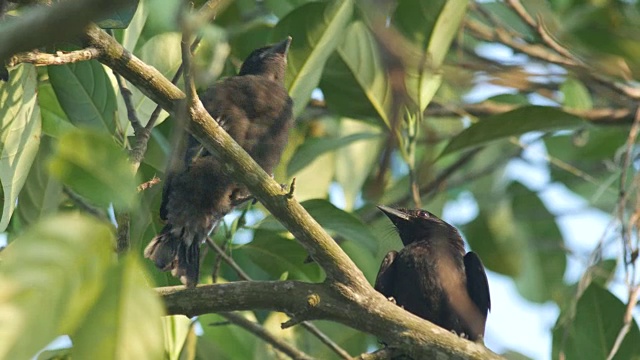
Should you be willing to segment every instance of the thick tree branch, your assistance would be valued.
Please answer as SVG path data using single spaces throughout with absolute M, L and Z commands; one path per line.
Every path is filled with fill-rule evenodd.
M 482 346 L 462 339 L 390 303 L 370 286 L 362 273 L 352 261 L 296 200 L 289 197 L 274 180 L 261 169 L 246 153 L 211 117 L 198 100 L 194 99 L 193 103 L 189 104 L 190 116 L 189 131 L 212 152 L 216 153 L 223 163 L 230 164 L 224 169 L 248 187 L 252 193 L 298 240 L 327 274 L 327 281 L 322 284 L 308 284 L 290 281 L 266 282 L 239 282 L 201 286 L 194 289 L 179 287 L 159 289 L 166 302 L 169 313 L 192 315 L 213 312 L 255 309 L 264 309 L 282 311 L 301 319 L 325 319 L 337 321 L 357 329 L 376 335 L 387 343 L 401 348 L 417 358 L 430 358 L 446 356 L 453 358 L 498 358 Z M 158 72 L 130 54 L 104 32 L 91 26 L 87 32 L 86 40 L 88 44 L 101 50 L 104 55 L 99 59 L 120 74 L 168 111 L 173 113 L 185 95 Z
M 415 358 L 478 359 L 499 359 L 500 357 L 489 351 L 481 345 L 465 340 L 405 311 L 389 302 L 380 294 L 371 289 L 370 297 L 359 296 L 357 300 L 345 298 L 343 293 L 326 284 L 311 284 L 295 281 L 280 281 L 252 282 L 241 281 L 230 283 L 198 286 L 194 289 L 187 289 L 182 286 L 160 288 L 156 290 L 163 296 L 169 314 L 183 314 L 190 316 L 213 312 L 222 312 L 236 310 L 250 310 L 261 309 L 285 312 L 291 316 L 304 317 L 308 319 L 326 319 L 336 321 L 373 334 L 389 343 L 402 348 Z

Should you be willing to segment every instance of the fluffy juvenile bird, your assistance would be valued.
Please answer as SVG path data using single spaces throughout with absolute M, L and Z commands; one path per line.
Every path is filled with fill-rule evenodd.
M 490 308 L 490 298 L 488 281 L 480 258 L 473 252 L 465 253 L 463 240 L 455 228 L 427 211 L 421 210 L 394 209 L 386 206 L 377 206 L 392 221 L 405 247 L 398 252 L 392 251 L 385 256 L 375 281 L 375 289 L 389 298 L 393 298 L 398 306 L 441 327 L 464 336 L 473 341 L 482 341 L 488 312 Z
M 193 137 L 189 137 L 182 164 L 175 169 L 168 169 L 164 187 L 160 215 L 166 224 L 158 235 L 149 243 L 144 252 L 145 256 L 153 261 L 158 268 L 169 271 L 189 288 L 197 284 L 199 272 L 199 247 L 215 224 L 240 203 L 250 197 L 247 188 L 223 173 L 222 164 L 216 157 L 206 151 Z M 227 132 L 266 172 L 271 174 L 279 161 L 287 141 L 289 131 L 293 124 L 292 101 L 283 85 L 286 68 L 286 59 L 291 37 L 276 44 L 254 50 L 244 62 L 238 75 L 230 77 L 209 88 L 201 97 L 203 105 L 211 115 Z

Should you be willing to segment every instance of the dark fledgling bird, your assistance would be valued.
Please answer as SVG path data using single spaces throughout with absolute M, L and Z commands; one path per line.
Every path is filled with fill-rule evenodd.
M 395 226 L 404 245 L 403 250 L 389 252 L 383 260 L 375 282 L 375 289 L 389 298 L 393 298 L 398 306 L 445 329 L 452 331 L 473 341 L 483 341 L 486 320 L 490 305 L 489 286 L 482 262 L 474 252 L 465 253 L 463 240 L 455 228 L 428 211 L 420 210 L 395 209 L 384 206 L 377 206 Z
M 249 198 L 250 194 L 246 187 L 223 173 L 223 164 L 214 156 L 205 150 L 195 138 L 189 136 L 181 165 L 168 169 L 163 191 L 160 215 L 166 224 L 161 231 L 147 246 L 144 253 L 156 266 L 164 271 L 169 271 L 189 288 L 197 284 L 199 273 L 199 248 L 217 222 L 236 206 Z M 244 62 L 238 75 L 227 78 L 210 87 L 201 97 L 203 105 L 211 115 L 225 130 L 270 175 L 279 161 L 287 141 L 289 131 L 293 124 L 292 101 L 283 85 L 286 68 L 286 59 L 291 37 L 276 44 L 254 50 Z

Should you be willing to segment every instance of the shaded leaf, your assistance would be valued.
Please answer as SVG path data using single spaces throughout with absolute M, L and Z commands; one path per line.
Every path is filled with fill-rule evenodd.
M 26 180 L 18 199 L 18 205 L 16 213 L 23 225 L 27 226 L 34 223 L 43 217 L 52 214 L 56 212 L 61 201 L 62 197 L 62 186 L 60 182 L 50 176 L 47 170 L 48 160 L 53 148 L 54 139 L 44 135 L 32 167 Z
M 134 16 L 138 5 L 139 0 L 129 0 L 124 6 L 109 14 L 102 18 L 97 21 L 97 25 L 105 29 L 115 29 L 126 28 L 129 24 Z
M 267 273 L 273 279 L 277 279 L 284 273 L 288 273 L 288 278 L 306 281 L 320 281 L 321 277 L 321 272 L 317 267 L 308 265 L 303 262 L 307 255 L 303 247 L 293 239 L 283 237 L 274 232 L 262 230 L 256 230 L 254 238 L 251 242 L 234 250 L 234 257 L 245 256 Z
M 110 137 L 89 131 L 79 130 L 65 134 L 59 141 L 57 150 L 53 156 L 49 165 L 49 171 L 56 178 L 82 196 L 102 206 L 107 206 L 112 203 L 117 207 L 129 207 L 133 205 L 137 194 L 136 188 L 137 184 L 130 165 L 123 150 L 117 147 Z
M 388 126 L 389 122 L 391 99 L 391 87 L 380 57 L 380 52 L 373 34 L 362 21 L 354 21 L 346 30 L 341 43 L 337 50 L 337 54 L 332 57 L 322 78 L 321 86 L 329 108 L 344 116 L 352 117 L 371 116 L 379 118 Z
M 198 317 L 203 329 L 203 338 L 215 345 L 215 351 L 219 353 L 215 358 L 218 359 L 251 359 L 258 358 L 256 354 L 256 349 L 260 340 L 253 335 L 242 328 L 227 322 L 225 318 L 215 314 L 207 314 Z M 247 315 L 251 320 L 255 321 L 253 314 L 248 313 L 252 315 Z
M 42 132 L 47 135 L 56 138 L 62 136 L 63 134 L 76 128 L 70 121 L 60 104 L 49 81 L 38 81 L 37 98 L 39 107 L 40 105 L 42 120 Z
M 482 145 L 492 141 L 502 139 L 511 136 L 518 136 L 533 131 L 550 131 L 566 129 L 572 129 L 587 125 L 581 118 L 564 112 L 556 108 L 537 106 L 529 106 L 520 108 L 504 113 L 483 118 L 478 122 L 463 131 L 451 140 L 440 156 L 446 155 L 460 150 Z
M 324 229 L 332 232 L 348 240 L 352 240 L 362 248 L 374 254 L 377 252 L 377 239 L 368 226 L 355 216 L 336 207 L 327 200 L 317 199 L 303 201 L 301 204 L 309 213 Z M 270 216 L 261 223 L 260 228 L 278 231 L 284 231 L 284 227 L 271 216 Z
M 0 219 L 0 233 L 6 229 L 14 209 L 16 199 L 23 186 L 39 147 L 41 132 L 41 124 L 40 109 L 36 102 L 36 72 L 34 66 L 23 64 L 11 69 L 9 82 L 0 82 L 0 181 L 1 185 L 0 198 L 2 198 L 2 215 Z
M 591 283 L 585 290 L 577 303 L 575 310 L 575 318 L 570 323 L 557 325 L 553 332 L 553 352 L 554 358 L 558 358 L 559 354 L 563 353 L 566 359 L 606 359 L 623 325 L 623 318 L 626 311 L 626 305 L 611 293 L 596 283 Z M 640 341 L 640 331 L 636 322 L 633 318 L 630 328 L 613 359 L 640 359 L 640 349 L 637 345 Z M 560 315 L 559 319 L 566 318 Z
M 116 124 L 116 100 L 114 90 L 102 65 L 96 59 L 68 64 L 47 67 L 51 85 L 61 106 L 71 123 L 80 127 L 88 127 L 111 134 L 115 134 Z
M 98 297 L 104 285 L 104 276 L 113 260 L 113 249 L 115 245 L 110 227 L 95 220 L 81 215 L 74 214 L 55 217 L 45 221 L 30 229 L 16 239 L 2 254 L 3 260 L 0 264 L 0 286 L 3 290 L 0 296 L 0 333 L 3 339 L 0 343 L 0 358 L 13 359 L 28 359 L 59 335 L 72 332 L 76 329 Z
M 272 40 L 279 40 L 291 35 L 293 39 L 289 53 L 286 80 L 286 84 L 290 95 L 294 100 L 294 116 L 299 115 L 306 106 L 313 90 L 318 86 L 325 63 L 336 47 L 343 36 L 348 22 L 351 18 L 354 6 L 352 0 L 336 0 L 329 2 L 314 2 L 303 5 L 292 11 L 280 21 L 274 29 Z
M 514 218 L 518 226 L 517 236 L 525 240 L 520 273 L 515 278 L 516 285 L 520 293 L 528 300 L 541 303 L 550 300 L 557 300 L 563 296 L 565 285 L 563 281 L 567 261 L 565 251 L 565 246 L 562 235 L 555 221 L 555 216 L 549 212 L 536 193 L 519 183 L 515 182 L 508 187 L 508 193 L 511 197 Z

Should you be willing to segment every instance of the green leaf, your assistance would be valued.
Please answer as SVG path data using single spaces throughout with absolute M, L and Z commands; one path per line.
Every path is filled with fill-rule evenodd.
M 391 87 L 380 57 L 380 53 L 375 39 L 373 35 L 363 22 L 355 21 L 347 29 L 343 36 L 343 40 L 337 50 L 337 54 L 330 59 L 321 84 L 328 106 L 332 110 L 342 115 L 351 117 L 372 116 L 382 119 L 385 124 L 389 126 L 389 113 L 391 105 Z
M 417 63 L 407 67 L 406 78 L 407 92 L 417 105 L 420 112 L 424 111 L 440 86 L 442 80 L 441 67 L 444 59 L 466 13 L 468 0 L 438 1 L 403 0 L 399 2 L 394 18 L 394 23 L 419 47 L 420 51 L 424 51 L 425 55 L 416 54 Z M 424 64 L 420 65 L 421 59 L 424 55 Z
M 576 304 L 575 313 L 575 318 L 567 320 L 568 324 L 558 324 L 553 332 L 553 353 L 555 358 L 562 352 L 566 359 L 605 359 L 611 350 L 622 327 L 627 305 L 596 283 L 591 283 L 586 289 Z M 640 359 L 640 353 L 640 331 L 636 322 L 632 317 L 632 322 L 629 330 L 615 355 L 613 359 Z M 560 316 L 559 320 L 567 317 Z
M 284 237 L 275 232 L 257 229 L 253 241 L 234 250 L 234 257 L 239 256 L 246 256 L 268 274 L 273 279 L 279 278 L 283 273 L 288 272 L 290 279 L 296 279 L 306 281 L 321 281 L 321 273 L 318 267 L 308 265 L 304 263 L 307 254 L 303 247 L 293 239 Z
M 114 90 L 102 65 L 96 60 L 85 61 L 48 67 L 49 79 L 58 100 L 72 124 L 81 127 L 88 127 L 111 134 L 115 133 L 116 126 L 115 117 L 117 105 Z
M 124 48 L 132 52 L 134 51 L 139 40 L 148 17 L 149 11 L 148 1 L 144 0 L 139 3 L 137 9 L 128 27 L 122 30 L 117 30 L 114 32 L 116 37 Z
M 3 202 L 0 220 L 0 233 L 6 229 L 14 209 L 16 199 L 23 186 L 39 147 L 41 132 L 41 124 L 40 109 L 36 102 L 36 72 L 33 66 L 23 64 L 11 69 L 9 82 L 0 81 L 0 181 L 1 187 L 0 196 Z
M 144 43 L 136 54 L 143 61 L 147 64 L 156 68 L 164 77 L 171 79 L 175 74 L 182 61 L 180 53 L 180 48 L 181 34 L 177 33 L 165 33 L 153 37 Z M 130 87 L 133 97 L 133 104 L 139 119 L 143 125 L 146 125 L 152 113 L 155 109 L 157 105 L 137 88 L 132 86 Z M 161 124 L 168 116 L 168 113 L 162 110 L 155 125 Z
M 255 354 L 258 341 L 261 341 L 244 329 L 227 322 L 225 318 L 215 314 L 207 314 L 198 317 L 198 319 L 202 326 L 203 332 L 203 338 L 215 344 L 215 351 L 221 353 L 215 356 L 209 358 L 228 360 L 237 359 L 256 359 L 260 357 Z M 253 314 L 245 312 L 251 321 L 255 321 Z
M 0 344 L 0 358 L 13 359 L 26 359 L 30 358 L 58 335 L 73 332 L 96 301 L 104 285 L 103 277 L 113 260 L 114 239 L 110 227 L 91 218 L 76 214 L 68 214 L 49 219 L 30 229 L 16 239 L 2 254 L 0 265 L 0 286 L 3 290 L 0 299 L 0 333 L 2 337 Z
M 55 213 L 57 210 L 62 198 L 62 187 L 60 182 L 51 177 L 47 170 L 48 160 L 53 148 L 53 144 L 54 140 L 47 136 L 44 136 L 39 148 L 32 167 L 26 180 L 18 199 L 18 205 L 16 213 L 23 225 L 27 226 L 34 223 L 45 216 Z
M 345 210 L 350 211 L 355 207 L 355 204 L 362 191 L 362 187 L 374 167 L 379 159 L 379 153 L 384 141 L 383 137 L 379 135 L 374 137 L 355 142 L 336 150 L 335 171 L 335 179 L 341 186 L 344 193 L 345 203 Z M 347 137 L 353 134 L 360 134 L 367 133 L 380 134 L 382 129 L 379 127 L 360 121 L 344 118 L 340 120 L 340 133 Z
M 523 256 L 521 265 L 521 271 L 515 279 L 516 286 L 521 294 L 528 300 L 540 303 L 550 300 L 557 300 L 562 297 L 566 286 L 563 281 L 567 261 L 565 251 L 565 246 L 562 235 L 555 221 L 554 215 L 549 212 L 536 193 L 530 190 L 520 183 L 514 182 L 508 188 L 508 193 L 511 197 L 514 219 L 517 224 L 516 236 L 526 241 L 522 252 Z
M 519 108 L 511 111 L 483 118 L 478 122 L 463 131 L 451 140 L 440 156 L 441 157 L 457 151 L 486 144 L 487 143 L 512 136 L 517 136 L 534 131 L 552 131 L 566 129 L 572 129 L 587 125 L 581 118 L 562 111 L 556 108 L 537 106 L 528 106 Z
M 173 316 L 168 316 L 162 317 L 162 322 L 165 340 L 165 352 L 167 360 L 180 360 L 180 355 L 190 332 L 192 328 L 192 321 L 184 315 L 175 315 Z
M 573 78 L 569 78 L 559 87 L 564 96 L 563 106 L 566 108 L 580 110 L 590 110 L 593 106 L 592 100 L 589 91 L 581 81 Z
M 311 138 L 307 140 L 298 147 L 294 155 L 289 162 L 287 170 L 288 176 L 292 176 L 315 160 L 318 157 L 327 152 L 335 150 L 349 145 L 356 142 L 369 139 L 380 138 L 380 134 L 370 133 L 358 133 L 339 138 Z
M 101 206 L 107 206 L 112 203 L 116 208 L 131 207 L 135 202 L 137 193 L 136 189 L 137 183 L 131 167 L 123 150 L 118 147 L 109 136 L 85 130 L 79 130 L 65 134 L 60 140 L 57 150 L 53 156 L 49 165 L 49 171 L 56 178 L 82 196 Z
M 368 250 L 372 254 L 376 254 L 378 246 L 377 239 L 368 226 L 355 216 L 336 207 L 327 200 L 319 199 L 303 201 L 301 204 L 309 213 L 324 229 L 332 232 L 348 240 L 352 240 L 362 248 Z M 284 227 L 271 216 L 261 223 L 260 228 L 278 231 L 283 231 Z
M 294 116 L 299 115 L 306 106 L 313 90 L 318 86 L 325 63 L 343 37 L 346 27 L 352 16 L 354 6 L 352 0 L 336 0 L 329 2 L 314 2 L 306 4 L 295 9 L 282 19 L 274 29 L 272 40 L 279 40 L 291 35 L 293 39 L 289 53 L 286 80 L 286 84 L 290 94 L 294 101 Z
M 158 359 L 163 358 L 163 331 L 161 318 L 164 314 L 163 306 L 156 292 L 150 287 L 145 278 L 146 274 L 136 255 L 130 252 L 116 267 L 111 269 L 107 275 L 105 287 L 99 299 L 89 313 L 84 317 L 83 322 L 72 337 L 74 344 L 73 352 L 74 356 L 80 359 L 87 359 L 95 357 L 98 353 L 102 359 Z
M 472 250 L 478 254 L 486 268 L 495 272 L 512 277 L 517 276 L 521 270 L 522 262 L 525 250 L 524 246 L 526 242 L 519 238 L 517 233 L 517 229 L 513 221 L 513 215 L 508 203 L 504 202 L 499 202 L 489 209 L 485 209 L 481 208 L 479 214 L 474 220 L 463 227 L 465 236 Z
M 52 137 L 57 138 L 67 132 L 76 128 L 71 122 L 62 108 L 49 81 L 39 81 L 37 90 L 38 94 L 37 99 L 41 110 L 42 122 L 42 132 L 47 135 Z

